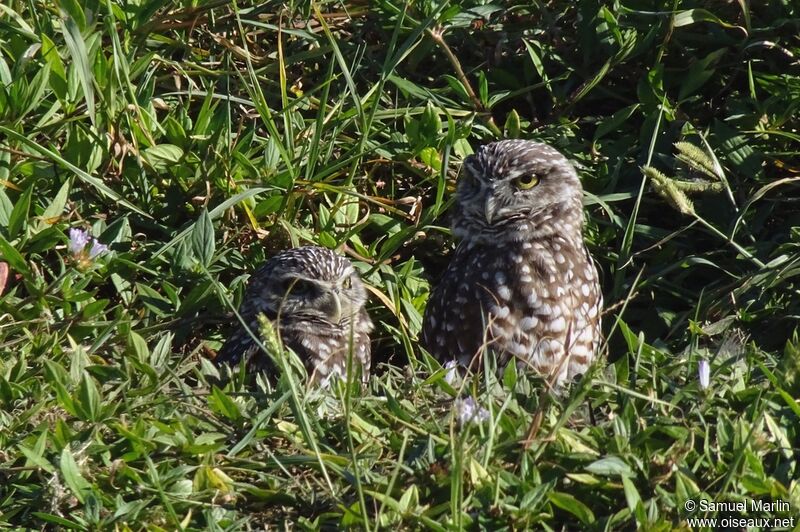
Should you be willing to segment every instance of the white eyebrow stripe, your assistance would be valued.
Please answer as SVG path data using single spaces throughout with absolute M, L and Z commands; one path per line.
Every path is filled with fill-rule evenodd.
M 512 180 L 524 176 L 534 174 L 538 174 L 538 173 L 529 168 L 523 167 L 517 167 L 512 171 L 508 172 L 505 177 L 508 180 Z

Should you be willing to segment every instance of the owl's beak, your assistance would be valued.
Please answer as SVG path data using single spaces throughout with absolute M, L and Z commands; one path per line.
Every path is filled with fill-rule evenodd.
M 493 221 L 496 216 L 496 202 L 494 197 L 490 196 L 486 198 L 484 208 L 485 219 L 489 225 L 492 225 Z
M 341 320 L 343 315 L 342 308 L 342 303 L 338 294 L 333 290 L 326 291 L 326 296 L 322 304 L 322 308 L 331 323 L 339 323 Z

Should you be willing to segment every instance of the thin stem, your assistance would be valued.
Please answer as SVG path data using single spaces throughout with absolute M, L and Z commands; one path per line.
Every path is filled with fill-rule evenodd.
M 730 244 L 740 253 L 760 268 L 765 268 L 765 264 L 742 247 L 731 238 L 727 236 L 715 227 L 707 222 L 702 218 L 695 214 L 696 220 L 713 233 L 723 239 Z
M 483 104 L 477 96 L 461 66 L 460 62 L 443 38 L 444 31 L 440 26 L 434 29 L 426 28 L 426 32 L 433 41 L 442 49 L 455 71 L 457 77 L 464 87 L 472 103 L 474 108 L 477 112 L 486 116 L 486 124 L 493 133 L 498 136 L 502 136 L 502 132 L 495 123 L 489 111 Z

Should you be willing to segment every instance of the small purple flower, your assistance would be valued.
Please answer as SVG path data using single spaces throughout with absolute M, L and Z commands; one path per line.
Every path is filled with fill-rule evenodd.
M 456 399 L 454 406 L 456 416 L 460 425 L 463 426 L 469 423 L 481 423 L 491 418 L 489 411 L 479 405 L 471 395 L 465 399 Z
M 108 246 L 99 242 L 96 238 L 92 237 L 88 230 L 76 228 L 69 229 L 69 241 L 67 247 L 71 254 L 74 262 L 78 269 L 84 271 L 92 267 L 94 260 L 99 256 L 109 250 Z
M 701 389 L 705 390 L 709 387 L 710 379 L 710 366 L 708 361 L 704 359 L 700 359 L 698 366 L 698 372 L 699 382 Z
M 93 239 L 92 245 L 89 254 L 89 258 L 92 259 L 96 258 L 99 255 L 108 251 L 108 246 L 101 243 L 97 240 Z
M 68 248 L 71 253 L 76 256 L 82 253 L 90 241 L 90 236 L 88 231 L 76 228 L 69 229 L 69 239 Z

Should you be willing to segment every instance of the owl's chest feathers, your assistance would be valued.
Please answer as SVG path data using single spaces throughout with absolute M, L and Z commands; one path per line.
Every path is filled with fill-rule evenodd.
M 368 334 L 372 328 L 371 321 L 360 316 L 353 320 L 349 320 L 345 323 L 334 324 L 324 320 L 302 319 L 284 319 L 278 325 L 283 343 L 297 353 L 311 371 L 317 373 L 316 378 L 322 378 L 332 373 L 344 374 L 347 360 L 351 349 L 356 360 L 369 371 L 369 339 Z
M 532 309 L 540 307 L 544 301 L 562 299 L 574 288 L 579 289 L 584 279 L 591 280 L 595 277 L 593 269 L 587 268 L 584 261 L 585 253 L 583 243 L 561 235 L 551 235 L 533 242 L 507 242 L 496 245 L 479 245 L 465 246 L 457 252 L 462 262 L 470 262 L 475 268 L 473 278 L 481 301 L 494 307 L 501 307 L 506 301 L 513 301 L 517 308 L 522 300 Z
M 472 308 L 472 312 L 481 314 L 483 323 L 489 327 L 489 332 L 501 350 L 529 352 L 536 341 L 540 341 L 543 335 L 563 341 L 568 329 L 575 327 L 585 327 L 589 320 L 589 305 L 584 308 L 583 301 L 594 296 L 594 291 L 588 292 L 586 287 L 594 285 L 597 274 L 592 263 L 588 261 L 580 231 L 567 231 L 560 233 L 549 231 L 530 241 L 498 241 L 492 244 L 463 242 L 459 247 L 454 261 L 462 271 L 469 264 L 468 271 L 474 272 L 466 281 L 472 287 L 462 286 L 455 298 L 456 305 L 466 305 Z M 574 324 L 567 322 L 570 316 L 579 318 Z M 463 295 L 474 294 L 469 302 Z

